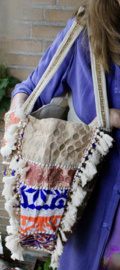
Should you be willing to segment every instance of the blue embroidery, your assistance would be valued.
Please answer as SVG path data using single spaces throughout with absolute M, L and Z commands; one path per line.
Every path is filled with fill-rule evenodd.
M 64 189 L 58 190 L 43 190 L 39 189 L 37 190 L 32 188 L 28 188 L 24 185 L 21 185 L 21 189 L 20 187 L 21 193 L 21 206 L 26 209 L 26 208 L 39 210 L 43 209 L 46 210 L 50 209 L 52 210 L 57 209 L 61 209 L 65 207 L 67 196 L 68 189 L 62 190 Z M 48 202 L 48 198 L 49 200 L 49 205 Z M 30 203 L 32 200 L 32 204 Z

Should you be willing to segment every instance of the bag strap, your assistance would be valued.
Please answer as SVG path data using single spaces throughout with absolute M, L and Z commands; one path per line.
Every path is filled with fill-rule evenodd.
M 106 82 L 105 73 L 103 69 L 102 65 L 100 65 L 98 60 L 95 57 L 92 51 L 90 44 L 89 45 L 90 49 L 91 63 L 92 74 L 94 90 L 96 107 L 96 111 L 98 123 L 99 128 L 100 127 L 104 127 L 108 129 L 110 129 L 110 125 L 109 108 L 108 104 L 107 93 Z
M 21 108 L 26 114 L 30 114 L 32 110 L 37 99 L 43 91 L 58 69 L 75 41 L 80 34 L 83 29 L 75 19 L 74 22 L 61 43 L 58 48 L 50 63 L 48 67 L 42 76 L 34 90 L 31 94 L 27 99 Z M 93 55 L 92 51 L 90 46 L 91 64 L 93 81 L 94 89 L 95 96 L 96 110 L 98 121 L 98 126 L 110 129 L 110 125 L 109 112 L 107 97 L 106 88 L 106 83 L 105 74 L 103 69 L 99 63 L 95 58 L 94 53 Z M 84 8 L 82 7 L 81 6 L 78 13 L 83 12 Z
M 61 43 L 58 48 L 49 65 L 39 81 L 33 92 L 31 94 L 27 99 L 24 104 L 23 103 L 22 109 L 25 113 L 30 114 L 32 110 L 37 99 L 43 91 L 56 72 L 60 66 L 66 56 L 73 44 L 76 39 L 79 35 L 83 29 L 76 21 L 75 19 L 74 22 Z M 77 13 L 83 12 L 84 8 L 82 6 Z

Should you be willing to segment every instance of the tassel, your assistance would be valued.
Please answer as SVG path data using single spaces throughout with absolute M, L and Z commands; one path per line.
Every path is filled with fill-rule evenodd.
M 68 202 L 67 211 L 70 211 L 72 216 L 73 215 L 77 212 L 77 209 L 73 204 L 69 203 Z
M 18 236 L 16 235 L 9 235 L 11 236 L 7 236 L 5 240 L 6 240 L 6 247 L 13 253 L 11 257 L 13 259 L 23 260 L 23 256 L 21 255 L 23 255 L 23 251 L 24 251 L 22 247 L 21 247 L 19 242 L 18 240 Z
M 73 205 L 77 207 L 80 206 L 80 205 L 82 202 L 86 194 L 86 191 L 82 191 L 84 190 L 79 186 L 76 192 L 74 192 L 76 193 L 72 195 L 72 199 Z
M 7 176 L 9 177 L 6 176 L 4 177 L 3 178 L 3 182 L 6 184 L 14 184 L 16 180 L 16 176 Z
M 11 149 L 13 148 L 8 145 L 8 142 L 5 147 L 2 147 L 0 151 L 2 156 L 5 157 L 11 155 L 13 149 Z M 15 146 L 15 148 L 14 151 L 16 148 Z
M 113 141 L 114 141 L 112 137 L 107 134 L 105 134 L 104 133 L 103 138 L 106 142 L 109 147 L 113 147 L 112 146 Z
M 30 167 L 25 167 L 27 168 L 23 168 L 23 169 L 21 168 L 20 167 L 19 172 L 21 176 L 21 180 L 24 180 L 26 176 L 26 174 L 30 169 Z
M 74 192 L 77 188 L 80 182 L 80 179 L 77 177 L 74 179 L 75 181 L 73 185 L 73 190 Z
M 83 173 L 87 176 L 90 181 L 97 172 L 95 165 L 90 162 L 91 161 L 86 161 L 86 166 L 84 169 L 82 166 L 82 169 Z
M 64 232 L 63 232 L 61 228 L 59 228 L 59 231 L 61 235 L 62 240 L 65 242 L 67 241 L 67 239 Z
M 106 154 L 102 147 L 98 144 L 96 146 L 97 151 L 103 156 L 106 155 Z
M 94 150 L 92 150 L 92 155 L 89 156 L 89 161 L 96 165 L 99 164 L 100 157 L 100 153 L 98 151 Z
M 15 156 L 14 159 L 13 157 L 10 163 L 10 167 L 8 167 L 12 170 L 17 170 L 18 169 L 18 165 L 17 158 L 19 157 Z
M 56 249 L 52 254 L 51 258 L 51 262 L 50 266 L 54 269 L 58 268 L 59 266 L 59 257 L 56 251 Z
M 12 124 L 14 125 L 10 125 L 7 130 L 8 133 L 12 135 L 16 133 L 18 130 L 18 125 L 16 124 Z
M 16 216 L 15 215 L 15 210 L 13 206 L 18 206 L 18 201 L 16 200 L 16 196 L 15 194 L 12 198 L 5 203 L 5 209 L 9 214 L 10 215 Z
M 9 184 L 10 185 L 5 185 L 3 190 L 2 193 L 3 197 L 4 196 L 6 200 L 10 200 L 12 198 L 13 194 L 13 185 Z
M 88 177 L 83 173 L 80 173 L 80 175 L 82 182 L 82 187 L 84 187 L 88 181 Z
M 8 142 L 10 144 L 15 144 L 17 140 L 17 134 L 16 133 L 13 135 L 12 135 L 7 132 L 6 132 L 4 137 L 7 143 Z
M 8 233 L 9 234 L 13 234 L 17 231 L 18 231 L 20 226 L 18 224 L 14 224 L 10 226 L 5 227 L 7 228 L 6 229 Z
M 22 168 L 26 167 L 26 161 L 22 159 L 20 159 L 18 163 L 18 168 Z
M 109 151 L 108 150 L 108 146 L 105 140 L 99 136 L 96 137 L 98 137 L 100 146 L 102 147 L 105 152 Z
M 61 256 L 63 252 L 63 245 L 60 238 L 59 234 L 58 233 L 56 247 L 56 251 L 59 257 L 60 256 Z
M 22 121 L 26 120 L 26 116 L 22 109 L 21 108 L 19 109 L 15 112 L 15 117 L 20 119 Z

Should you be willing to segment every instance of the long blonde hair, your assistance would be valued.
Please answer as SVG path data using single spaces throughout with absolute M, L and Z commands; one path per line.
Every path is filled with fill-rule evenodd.
M 89 37 L 93 51 L 95 55 L 103 66 L 105 71 L 108 72 L 110 71 L 109 64 L 110 56 L 114 62 L 118 65 L 120 66 L 120 7 L 117 1 L 118 0 L 81 0 L 80 6 L 84 6 L 85 10 L 81 15 L 77 15 L 77 10 L 75 13 L 77 20 L 80 24 L 84 26 L 85 29 L 90 30 L 90 37 Z

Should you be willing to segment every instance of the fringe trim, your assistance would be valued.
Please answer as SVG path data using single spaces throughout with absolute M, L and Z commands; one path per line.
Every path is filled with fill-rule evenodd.
M 72 228 L 75 223 L 77 219 L 77 209 L 82 203 L 87 193 L 84 189 L 85 185 L 91 180 L 92 180 L 97 171 L 96 165 L 99 163 L 101 156 L 105 156 L 108 152 L 110 147 L 112 147 L 113 138 L 106 134 L 101 130 L 100 129 L 96 129 L 94 137 L 91 144 L 90 145 L 84 156 L 80 165 L 75 175 L 73 180 L 73 184 L 71 188 L 71 196 L 70 194 L 71 201 L 67 203 L 66 211 L 60 224 L 61 228 L 58 228 L 57 234 L 56 245 L 55 249 L 52 254 L 51 261 L 51 267 L 53 267 L 53 269 L 57 268 L 59 265 L 59 258 L 63 252 L 63 245 L 62 241 L 66 243 L 67 239 L 65 235 L 65 232 L 71 232 Z
M 12 151 L 17 149 L 18 147 L 18 157 L 17 155 L 13 157 L 9 165 L 9 169 L 10 169 L 15 172 L 15 176 L 4 177 L 3 180 L 4 184 L 4 188 L 2 193 L 6 199 L 5 208 L 8 213 L 10 217 L 10 226 L 7 226 L 7 232 L 12 235 L 10 235 L 6 237 L 6 246 L 12 253 L 12 254 L 11 258 L 14 259 L 23 260 L 23 253 L 24 249 L 21 247 L 20 242 L 18 235 L 20 227 L 19 202 L 19 197 L 20 193 L 19 188 L 19 177 L 23 178 L 27 175 L 26 174 L 30 167 L 26 167 L 26 161 L 22 160 L 21 157 L 20 153 L 22 136 L 20 135 L 22 134 L 27 123 L 26 116 L 24 112 L 20 109 L 15 113 L 15 117 L 19 118 L 20 120 L 19 124 L 14 124 L 8 127 L 8 128 L 5 134 L 6 146 L 1 148 L 1 153 L 3 157 L 7 157 L 11 155 Z M 14 191 L 15 189 L 17 192 L 16 194 Z

